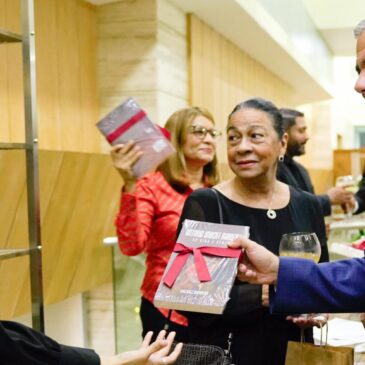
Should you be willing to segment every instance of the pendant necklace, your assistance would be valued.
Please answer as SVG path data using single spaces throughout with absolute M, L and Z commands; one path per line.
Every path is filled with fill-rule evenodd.
M 269 207 L 266 213 L 267 217 L 272 220 L 276 218 L 277 216 L 276 212 L 271 207 L 274 195 L 274 188 L 272 194 L 271 199 L 269 205 Z

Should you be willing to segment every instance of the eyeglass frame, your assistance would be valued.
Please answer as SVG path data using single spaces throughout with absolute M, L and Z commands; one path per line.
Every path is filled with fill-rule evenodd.
M 195 136 L 197 138 L 201 140 L 204 140 L 208 134 L 215 140 L 222 136 L 222 132 L 219 130 L 214 128 L 210 129 L 197 125 L 192 125 L 188 127 L 189 132 Z M 197 134 L 202 133 L 201 137 Z

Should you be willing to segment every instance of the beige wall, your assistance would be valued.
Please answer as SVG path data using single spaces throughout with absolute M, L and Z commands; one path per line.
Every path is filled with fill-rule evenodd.
M 95 126 L 99 116 L 98 94 L 96 76 L 96 11 L 94 6 L 80 0 L 35 0 L 35 15 L 38 115 L 39 146 L 43 149 L 62 150 L 86 152 L 98 152 L 102 149 L 100 143 L 101 138 Z M 1 44 L 0 49 L 0 107 L 2 114 L 2 121 L 0 125 L 0 140 L 8 142 L 24 142 L 24 125 L 22 83 L 21 50 L 20 44 Z M 19 0 L 0 0 L 0 27 L 21 33 L 19 16 L 20 12 Z
M 141 106 L 145 109 L 152 120 L 157 123 L 163 125 L 169 115 L 177 109 L 183 107 L 187 104 L 188 89 L 187 62 L 186 21 L 185 15 L 167 0 L 136 0 L 134 1 L 122 1 L 98 7 L 98 73 L 100 89 L 101 114 L 105 114 L 129 96 L 135 97 Z M 104 143 L 104 150 L 109 149 Z

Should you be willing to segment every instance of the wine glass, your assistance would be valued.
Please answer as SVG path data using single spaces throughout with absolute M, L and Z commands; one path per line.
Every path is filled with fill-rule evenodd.
M 316 234 L 307 232 L 295 232 L 293 233 L 284 234 L 280 240 L 279 253 L 280 256 L 292 257 L 308 259 L 313 260 L 316 264 L 319 261 L 321 253 L 321 248 L 320 243 Z M 302 327 L 300 330 L 301 342 L 304 342 L 304 330 Z M 308 314 L 301 314 L 297 317 L 303 317 L 308 318 Z
M 345 175 L 347 176 L 340 176 L 336 178 L 336 187 L 341 187 L 345 189 L 345 190 L 353 193 L 354 194 L 357 192 L 358 188 L 358 181 L 354 176 L 350 175 Z M 351 217 L 352 215 L 351 211 L 346 206 L 347 212 L 344 217 Z
M 310 259 L 317 263 L 318 263 L 320 258 L 321 252 L 321 247 L 318 239 L 316 233 L 302 232 L 296 232 L 292 233 L 284 234 L 281 239 L 279 249 L 279 256 L 287 256 L 308 259 Z

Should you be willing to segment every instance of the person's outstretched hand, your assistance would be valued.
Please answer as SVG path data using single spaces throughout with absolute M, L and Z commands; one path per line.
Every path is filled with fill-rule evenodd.
M 318 327 L 319 328 L 324 326 L 327 322 L 329 317 L 328 314 L 324 314 L 312 313 L 310 314 L 288 316 L 287 315 L 286 319 L 298 325 L 298 327 L 305 329 L 306 328 Z
M 237 276 L 239 280 L 257 284 L 275 284 L 277 279 L 279 264 L 279 258 L 262 246 L 251 240 L 244 237 L 240 237 L 228 245 L 232 248 L 237 248 L 241 247 L 243 250 L 243 254 L 240 263 L 239 263 Z
M 170 332 L 166 338 L 166 331 L 162 330 L 159 334 L 154 342 L 150 344 L 153 332 L 148 332 L 143 341 L 141 347 L 137 350 L 129 351 L 110 357 L 101 357 L 101 365 L 173 365 L 180 354 L 182 347 L 182 343 L 177 344 L 173 351 L 169 355 L 170 348 L 175 336 L 176 332 Z

